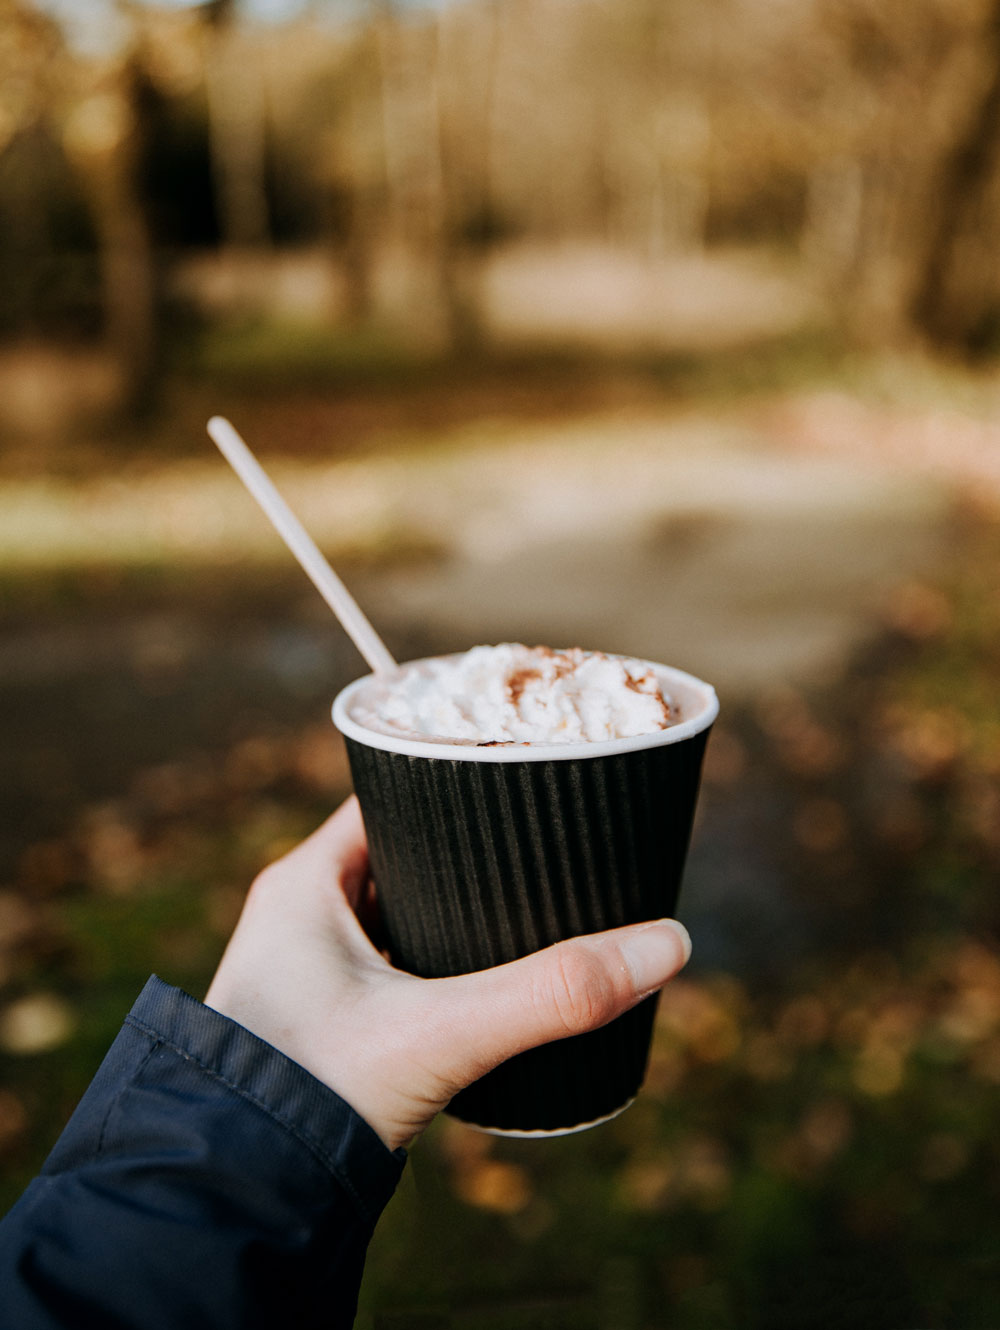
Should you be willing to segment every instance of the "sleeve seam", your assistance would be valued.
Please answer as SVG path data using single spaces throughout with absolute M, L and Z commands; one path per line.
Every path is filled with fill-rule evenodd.
M 194 1064 L 202 1071 L 262 1111 L 308 1149 L 336 1178 L 349 1194 L 360 1212 L 368 1220 L 372 1220 L 368 1209 L 351 1182 L 344 1174 L 331 1155 L 314 1137 L 250 1091 L 230 1079 L 195 1055 L 167 1038 L 130 1012 L 125 1018 L 125 1023 L 131 1025 L 153 1041 L 153 1045 L 142 1066 L 153 1054 L 156 1044 L 165 1047 L 186 1061 Z
M 94 1152 L 93 1159 L 100 1159 L 103 1154 L 105 1137 L 109 1126 L 111 1117 L 127 1089 L 142 1072 L 153 1055 L 155 1048 L 155 1043 L 148 1050 L 130 1077 L 128 1082 L 119 1089 L 110 1102 L 102 1119 L 100 1130 Z

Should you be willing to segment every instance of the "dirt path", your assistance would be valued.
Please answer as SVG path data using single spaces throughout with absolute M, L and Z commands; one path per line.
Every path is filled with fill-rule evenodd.
M 893 587 L 930 571 L 941 557 L 951 491 L 940 482 L 887 469 L 854 456 L 816 455 L 778 447 L 749 427 L 690 420 L 637 422 L 617 432 L 613 423 L 546 432 L 502 454 L 485 448 L 439 466 L 439 493 L 422 499 L 428 538 L 450 531 L 451 557 L 371 579 L 363 589 L 375 617 L 392 626 L 416 623 L 448 646 L 513 638 L 594 646 L 671 661 L 710 678 L 732 696 L 744 696 L 769 683 L 797 682 L 832 674 L 868 632 Z
M 488 423 L 453 432 L 422 453 L 412 448 L 339 464 L 283 463 L 281 483 L 325 548 L 337 558 L 354 548 L 378 550 L 387 538 L 439 553 L 351 573 L 352 585 L 400 657 L 510 638 L 590 645 L 668 660 L 714 681 L 728 706 L 768 685 L 830 677 L 874 625 L 873 615 L 894 587 L 933 568 L 944 548 L 950 490 L 938 481 L 881 470 L 864 459 L 798 452 L 775 444 L 747 421 L 676 415 L 638 418 L 605 414 L 557 426 Z M 329 698 L 362 667 L 352 647 L 239 488 L 217 467 L 208 486 L 198 464 L 134 479 L 34 490 L 34 522 L 26 521 L 19 490 L 0 488 L 0 538 L 7 565 L 31 574 L 32 540 L 45 533 L 44 564 L 55 550 L 69 568 L 102 546 L 123 561 L 187 562 L 188 581 L 166 595 L 154 580 L 148 605 L 135 590 L 127 603 L 112 592 L 75 604 L 47 603 L 38 615 L 20 613 L 0 632 L 0 713 L 5 717 L 0 776 L 5 832 L 0 838 L 0 872 L 35 838 L 60 835 L 81 807 L 124 796 L 142 770 L 222 752 L 257 735 L 328 724 Z M 200 592 L 221 570 L 242 597 L 239 606 Z

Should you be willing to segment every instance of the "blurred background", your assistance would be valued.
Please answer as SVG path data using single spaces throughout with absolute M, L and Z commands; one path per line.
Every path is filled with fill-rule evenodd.
M 576 644 L 670 661 L 716 682 L 722 701 L 680 913 L 694 933 L 695 961 L 664 996 L 646 1091 L 629 1113 L 599 1130 L 547 1143 L 497 1141 L 441 1120 L 420 1143 L 372 1247 L 358 1322 L 366 1330 L 774 1330 L 781 1327 L 995 1327 L 999 1302 L 1000 896 L 1000 426 L 1000 4 L 991 0 L 306 0 L 0 0 L 0 1203 L 8 1206 L 37 1169 L 150 971 L 201 996 L 254 872 L 309 830 L 350 788 L 328 703 L 364 665 L 204 435 L 209 414 L 231 415 L 401 658 L 499 640 Z

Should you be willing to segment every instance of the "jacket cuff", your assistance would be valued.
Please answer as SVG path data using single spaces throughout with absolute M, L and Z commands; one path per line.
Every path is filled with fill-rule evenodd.
M 194 1064 L 267 1115 L 309 1149 L 353 1199 L 361 1214 L 374 1225 L 398 1182 L 407 1154 L 402 1148 L 391 1153 L 372 1128 L 343 1099 L 304 1068 L 246 1028 L 155 976 L 151 976 L 124 1022 Z

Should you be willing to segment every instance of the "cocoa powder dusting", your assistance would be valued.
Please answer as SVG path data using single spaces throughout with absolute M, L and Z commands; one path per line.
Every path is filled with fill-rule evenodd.
M 670 704 L 660 693 L 658 682 L 655 675 L 652 671 L 647 671 L 642 675 L 636 678 L 626 673 L 625 686 L 632 691 L 640 695 L 657 697 L 663 707 L 663 718 L 665 723 L 670 722 L 672 718 L 672 712 Z
M 510 676 L 507 681 L 507 690 L 511 704 L 516 708 L 525 689 L 529 683 L 540 681 L 542 676 L 539 670 L 528 668 L 523 668 Z

